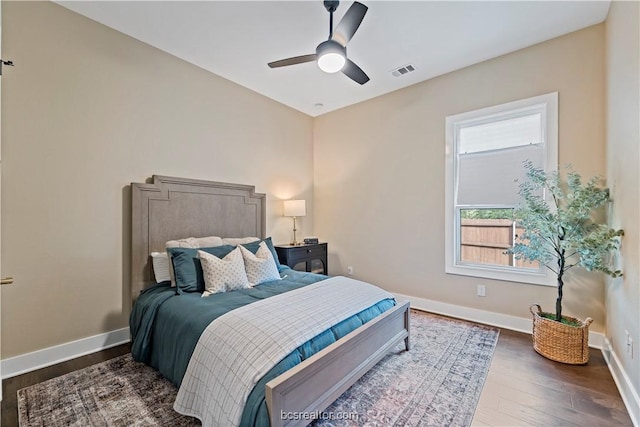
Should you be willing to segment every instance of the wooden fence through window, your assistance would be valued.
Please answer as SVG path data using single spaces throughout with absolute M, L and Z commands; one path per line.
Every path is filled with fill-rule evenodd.
M 532 268 L 538 268 L 537 263 L 532 263 L 516 260 L 512 254 L 506 254 L 507 249 L 513 246 L 514 240 L 517 242 L 524 229 L 514 224 L 514 221 L 506 219 L 461 219 L 461 261 L 477 264 L 482 264 L 499 265 Z

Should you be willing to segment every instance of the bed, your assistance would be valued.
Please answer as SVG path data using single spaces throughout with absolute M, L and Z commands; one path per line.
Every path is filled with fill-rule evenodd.
M 202 328 L 210 320 L 199 318 L 169 334 L 181 312 L 189 312 L 189 317 L 195 318 L 196 308 L 208 299 L 193 295 L 174 299 L 175 293 L 167 284 L 155 285 L 150 256 L 153 251 L 164 251 L 166 241 L 192 236 L 218 236 L 229 237 L 252 236 L 265 239 L 266 195 L 256 193 L 253 186 L 160 176 L 155 175 L 148 183 L 132 183 L 132 206 L 131 277 L 132 297 L 134 301 L 143 293 L 132 314 L 133 328 L 138 328 L 138 321 L 143 315 L 153 319 L 147 330 L 134 330 L 137 337 L 146 335 L 149 339 L 141 344 L 136 338 L 132 345 L 138 354 L 145 354 L 146 361 L 177 385 L 182 381 L 186 362 Z M 310 421 L 296 417 L 283 418 L 282 414 L 305 414 L 321 412 L 390 351 L 404 341 L 405 349 L 409 349 L 409 303 L 379 302 L 349 318 L 350 327 L 334 333 L 335 340 L 324 347 L 318 347 L 303 360 L 295 363 L 285 363 L 275 367 L 259 381 L 248 401 L 257 393 L 254 415 L 243 414 L 242 425 L 248 425 L 247 419 L 252 419 L 250 425 L 305 425 Z M 343 279 L 294 271 L 280 265 L 279 272 L 284 279 L 276 283 L 266 283 L 249 290 L 228 292 L 221 300 L 227 300 L 231 307 L 242 304 L 241 299 L 275 301 L 283 295 L 272 297 L 275 293 L 294 294 L 302 287 L 319 288 Z M 163 356 L 160 348 L 181 350 L 168 357 Z M 191 328 L 195 336 L 182 341 Z

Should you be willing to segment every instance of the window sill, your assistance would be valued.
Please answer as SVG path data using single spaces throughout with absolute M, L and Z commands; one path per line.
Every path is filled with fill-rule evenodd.
M 505 281 L 543 286 L 556 287 L 556 278 L 549 270 L 540 272 L 514 271 L 505 269 L 477 266 L 479 265 L 446 265 L 445 272 L 449 274 L 468 276 L 479 278 Z

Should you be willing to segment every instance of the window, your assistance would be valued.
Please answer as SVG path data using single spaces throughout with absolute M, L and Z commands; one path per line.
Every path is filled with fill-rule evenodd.
M 517 180 L 522 180 L 525 176 L 523 161 L 528 160 L 538 167 L 548 170 L 557 166 L 558 97 L 557 92 L 446 117 L 446 196 L 445 211 L 446 233 L 446 273 L 538 284 L 555 285 L 555 280 L 547 274 L 547 269 L 538 265 L 515 260 L 513 256 L 505 253 L 517 240 L 522 229 L 511 219 L 513 211 L 519 201 Z

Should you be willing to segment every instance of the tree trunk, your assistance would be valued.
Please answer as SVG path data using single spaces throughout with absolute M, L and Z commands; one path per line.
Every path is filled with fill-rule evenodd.
M 559 274 L 557 280 L 558 292 L 558 296 L 556 300 L 556 315 L 555 320 L 559 322 L 561 321 L 562 317 L 562 305 L 561 305 L 563 294 L 563 286 L 564 284 L 562 278 L 562 274 L 563 273 Z
M 565 263 L 564 255 L 565 253 L 564 249 L 563 249 L 558 260 L 558 265 L 559 267 L 557 279 L 558 295 L 556 302 L 556 315 L 555 320 L 561 323 L 562 317 L 562 304 L 561 306 L 563 295 L 563 278 Z

